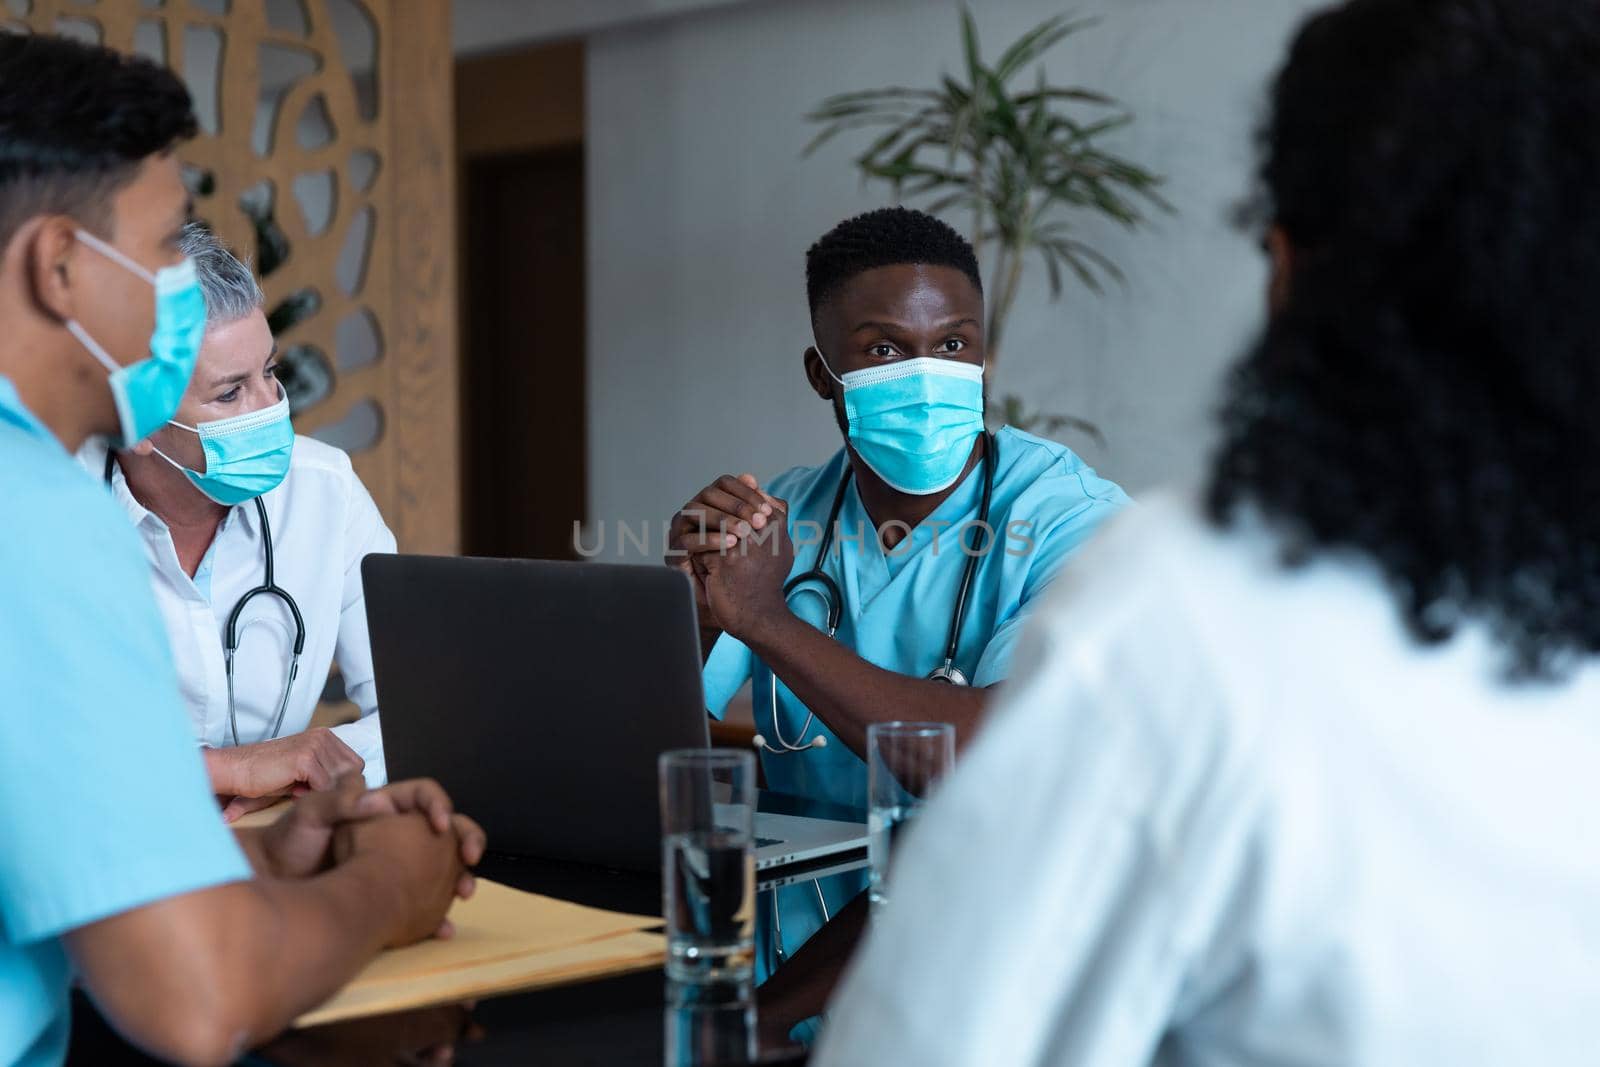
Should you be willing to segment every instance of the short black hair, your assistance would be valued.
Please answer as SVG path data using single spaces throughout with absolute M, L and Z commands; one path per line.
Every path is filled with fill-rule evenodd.
M 1233 377 L 1223 416 L 1223 442 L 1210 479 L 1212 517 L 1224 522 L 1244 504 L 1286 530 L 1291 558 L 1351 550 L 1373 561 L 1386 576 L 1412 633 L 1423 642 L 1439 642 L 1474 620 L 1495 634 L 1516 676 L 1556 675 L 1579 656 L 1600 653 L 1600 369 L 1600 136 L 1600 4 L 1567 0 L 1353 0 L 1310 21 L 1299 34 L 1273 91 L 1271 115 L 1262 133 L 1264 204 L 1295 250 L 1286 300 Z
M 978 264 L 972 245 L 947 223 L 919 210 L 896 206 L 872 210 L 841 222 L 813 244 L 806 254 L 806 277 L 809 306 L 813 318 L 821 305 L 854 277 L 873 268 L 897 265 L 932 265 L 956 268 L 969 278 L 981 296 L 983 289 Z
M 104 237 L 110 222 L 110 197 L 132 177 L 141 161 L 195 135 L 196 124 L 188 92 L 175 73 L 146 59 L 58 36 L 0 32 L 0 250 L 6 246 L 24 222 L 41 214 L 69 214 Z

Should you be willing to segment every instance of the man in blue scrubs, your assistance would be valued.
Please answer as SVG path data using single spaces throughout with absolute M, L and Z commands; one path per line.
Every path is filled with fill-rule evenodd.
M 476 860 L 483 837 L 430 782 L 365 794 L 357 774 L 332 791 L 308 797 L 270 829 L 230 833 L 223 825 L 186 722 L 141 546 L 121 510 L 71 455 L 92 434 L 130 446 L 172 417 L 192 370 L 206 308 L 176 244 L 190 208 L 172 145 L 195 132 L 188 95 L 169 70 L 65 39 L 0 33 L 0 382 L 0 688 L 0 1064 L 59 1065 L 66 1050 L 68 990 L 74 976 L 120 1033 L 165 1060 L 226 1063 L 332 993 L 381 947 L 418 940 L 437 930 L 454 895 L 471 891 L 460 862 Z
M 795 468 L 761 486 L 752 475 L 722 476 L 695 496 L 673 521 L 668 562 L 695 578 L 705 660 L 707 707 L 719 718 L 733 694 L 750 679 L 767 784 L 776 790 L 863 807 L 866 803 L 866 729 L 873 722 L 911 720 L 951 722 L 963 747 L 979 728 L 993 688 L 1007 677 L 1014 642 L 1032 606 L 1064 560 L 1128 499 L 1064 446 L 1010 428 L 984 433 L 985 312 L 979 269 L 971 245 L 946 224 L 924 213 L 896 206 L 846 220 L 820 239 L 807 253 L 807 286 L 815 344 L 802 355 L 809 388 L 832 408 L 846 445 L 822 465 Z M 830 914 L 861 890 L 859 876 L 783 889 L 780 899 L 781 937 L 768 946 L 770 961 L 792 952 L 823 922 L 822 896 Z M 827 637 L 825 583 L 809 581 L 785 596 L 786 582 L 818 567 L 838 586 L 838 630 Z M 952 664 L 945 664 L 949 634 L 969 559 L 973 572 Z M 982 507 L 989 447 L 994 470 L 986 516 Z M 825 558 L 820 558 L 836 498 L 839 510 Z

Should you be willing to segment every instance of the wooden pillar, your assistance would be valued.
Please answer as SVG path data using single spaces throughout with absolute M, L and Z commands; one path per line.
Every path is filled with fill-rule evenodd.
M 190 170 L 198 215 L 258 268 L 281 351 L 289 356 L 288 384 L 298 432 L 329 438 L 347 451 L 404 551 L 452 554 L 460 545 L 459 401 L 456 338 L 455 170 L 450 0 L 273 0 L 170 0 L 156 8 L 137 0 L 35 0 L 26 15 L 4 21 L 10 29 L 65 33 L 164 61 L 184 76 L 207 129 L 179 152 Z
M 458 335 L 456 301 L 457 262 L 453 78 L 449 3 L 432 0 L 389 0 L 407 10 L 389 53 L 393 69 L 391 107 L 406 120 L 394 124 L 391 140 L 395 171 L 404 178 L 392 185 L 396 253 L 392 258 L 395 336 L 408 355 L 399 367 L 392 394 L 395 462 L 393 497 L 397 511 L 396 533 L 403 550 L 447 554 L 459 551 L 461 519 Z

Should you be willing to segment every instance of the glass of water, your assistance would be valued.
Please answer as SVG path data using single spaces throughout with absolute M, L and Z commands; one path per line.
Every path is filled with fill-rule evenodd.
M 889 900 L 886 886 L 897 840 L 935 786 L 955 763 L 955 732 L 952 724 L 923 722 L 891 722 L 870 725 L 867 732 L 869 810 L 869 900 L 875 911 Z
M 667 975 L 671 981 L 694 984 L 748 983 L 752 978 L 754 957 L 755 873 L 753 826 L 755 803 L 755 761 L 750 751 L 695 749 L 666 752 L 659 757 L 660 803 L 663 833 L 663 911 L 668 938 Z

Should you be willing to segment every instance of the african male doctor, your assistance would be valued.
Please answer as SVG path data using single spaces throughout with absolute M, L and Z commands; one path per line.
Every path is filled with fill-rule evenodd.
M 719 477 L 688 502 L 672 522 L 667 563 L 693 576 L 698 604 L 708 710 L 718 718 L 746 680 L 750 680 L 766 784 L 775 790 L 865 808 L 866 730 L 874 722 L 907 720 L 951 722 L 961 749 L 980 727 L 992 688 L 1007 677 L 1013 644 L 1032 606 L 1065 559 L 1129 500 L 1067 448 L 1008 427 L 987 434 L 984 422 L 984 301 L 977 259 L 969 243 L 944 222 L 922 212 L 894 206 L 844 221 L 811 246 L 805 263 L 814 345 L 802 354 L 806 382 L 832 408 L 846 445 L 820 466 L 796 467 L 761 485 L 752 474 Z M 853 875 L 779 890 L 776 918 L 758 924 L 759 966 L 767 970 L 793 952 L 865 883 Z

